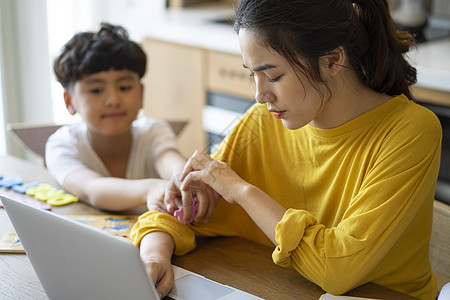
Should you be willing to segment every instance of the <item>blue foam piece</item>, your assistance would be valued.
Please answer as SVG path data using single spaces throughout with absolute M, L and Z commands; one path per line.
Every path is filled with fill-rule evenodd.
M 0 187 L 10 188 L 16 185 L 20 185 L 24 182 L 23 181 L 20 177 L 10 177 L 12 178 L 7 178 L 0 180 Z
M 14 185 L 12 188 L 13 191 L 20 193 L 25 194 L 26 190 L 29 188 L 34 187 L 39 185 L 39 182 L 35 181 L 24 185 Z

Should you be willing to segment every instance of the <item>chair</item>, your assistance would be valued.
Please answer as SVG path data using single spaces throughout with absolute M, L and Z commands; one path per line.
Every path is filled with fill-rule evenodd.
M 180 136 L 179 135 L 187 124 L 189 122 L 185 121 L 168 121 L 169 125 L 173 128 L 172 129 L 176 136 Z
M 45 145 L 50 135 L 52 134 L 63 125 L 61 124 L 17 123 L 7 124 L 7 130 L 15 139 L 15 140 L 25 148 L 30 150 L 44 159 L 45 157 Z M 185 121 L 168 121 L 174 132 L 177 137 L 188 123 Z
M 45 144 L 49 136 L 63 125 L 51 124 L 45 124 L 23 123 L 15 123 L 7 125 L 7 130 L 15 139 L 20 145 L 24 146 L 25 149 L 29 149 L 36 154 L 43 158 L 45 157 Z
M 434 202 L 433 223 L 430 246 L 430 261 L 438 283 L 438 290 L 440 290 L 445 284 L 450 282 L 450 206 L 442 202 L 435 200 Z

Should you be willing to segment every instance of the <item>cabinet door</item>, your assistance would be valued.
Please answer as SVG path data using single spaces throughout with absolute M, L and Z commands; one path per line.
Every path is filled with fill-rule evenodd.
M 421 102 L 445 106 L 450 106 L 450 92 L 431 89 L 418 86 L 412 86 L 411 89 L 414 100 Z
M 248 70 L 244 69 L 242 65 L 242 56 L 231 54 L 212 51 L 209 51 L 207 56 L 208 58 L 208 89 L 210 90 L 245 98 L 253 100 L 255 96 L 255 83 Z
M 180 134 L 178 138 L 179 143 L 182 153 L 188 157 L 197 149 L 204 150 L 206 146 L 206 135 L 202 127 L 202 121 L 201 114 L 203 106 L 206 104 L 206 97 L 204 79 L 204 50 L 150 39 L 145 39 L 142 44 L 148 59 L 146 76 L 143 78 L 144 88 L 144 114 L 147 116 L 161 118 L 168 120 L 178 120 L 189 122 Z

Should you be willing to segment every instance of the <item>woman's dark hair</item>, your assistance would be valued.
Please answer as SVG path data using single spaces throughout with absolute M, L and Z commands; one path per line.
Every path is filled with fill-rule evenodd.
M 118 70 L 127 69 L 137 73 L 140 79 L 145 74 L 146 68 L 146 55 L 138 44 L 129 40 L 127 31 L 122 26 L 116 26 L 106 23 L 102 23 L 100 29 L 97 33 L 91 32 L 82 32 L 75 35 L 64 45 L 59 56 L 54 60 L 54 72 L 58 81 L 66 89 L 70 88 L 72 84 L 88 75 L 99 72 L 113 69 Z
M 317 84 L 322 83 L 328 88 L 320 74 L 319 63 L 320 57 L 331 53 L 340 46 L 344 48 L 351 68 L 355 71 L 361 82 L 375 91 L 392 95 L 404 94 L 411 99 L 410 86 L 416 82 L 416 69 L 409 64 L 403 56 L 415 42 L 413 36 L 406 32 L 398 30 L 391 17 L 387 0 L 246 0 L 240 0 L 236 10 L 234 25 L 234 30 L 238 33 L 240 29 L 246 29 L 256 34 L 261 44 L 267 46 L 286 58 L 289 63 L 296 69 L 304 73 L 317 88 Z

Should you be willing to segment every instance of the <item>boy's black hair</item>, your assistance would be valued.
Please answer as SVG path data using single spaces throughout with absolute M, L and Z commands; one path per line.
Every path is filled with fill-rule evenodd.
M 54 61 L 54 72 L 58 81 L 65 89 L 69 89 L 75 82 L 91 74 L 112 69 L 119 70 L 126 69 L 137 73 L 140 79 L 145 74 L 146 68 L 146 55 L 138 44 L 130 40 L 127 32 L 122 26 L 116 26 L 106 23 L 101 23 L 101 28 L 97 33 L 91 32 L 83 32 L 75 34 L 63 47 L 60 54 Z

